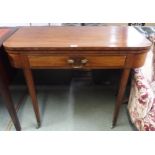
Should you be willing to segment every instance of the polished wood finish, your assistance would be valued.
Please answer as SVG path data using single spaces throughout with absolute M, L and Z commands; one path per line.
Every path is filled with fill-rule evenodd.
M 0 27 L 0 47 L 1 47 L 3 43 L 7 38 L 8 40 L 8 36 L 9 37 L 16 31 L 17 31 L 18 28 L 14 28 L 10 27 L 11 28 L 7 27 Z
M 7 37 L 8 35 L 11 31 L 9 28 L 0 28 L 0 46 L 1 46 L 3 42 Z
M 101 51 L 100 54 L 103 51 L 108 50 L 109 54 L 115 50 L 120 52 L 121 53 L 126 53 L 125 50 L 130 51 L 130 53 L 134 52 L 134 50 L 138 51 L 139 50 L 144 50 L 149 49 L 150 45 L 150 42 L 135 29 L 131 27 L 125 28 L 127 27 L 111 26 L 105 26 L 107 27 L 102 26 L 98 27 L 98 26 L 73 27 L 70 26 L 62 27 L 28 27 L 19 29 L 14 35 L 12 35 L 4 45 L 6 49 L 19 51 L 23 50 L 27 53 L 37 53 L 41 50 L 46 52 L 46 50 L 50 50 L 51 51 L 56 50 L 57 54 L 60 52 L 57 50 L 62 50 L 63 53 L 65 49 L 66 50 L 86 50 L 97 50 Z M 77 51 L 76 52 L 78 55 Z
M 0 94 L 3 98 L 4 102 L 11 117 L 15 127 L 18 132 L 19 130 L 20 132 L 21 128 L 16 112 L 13 102 L 8 86 L 5 76 L 6 74 L 2 63 L 1 62 L 0 60 Z
M 37 121 L 38 125 L 38 129 L 39 128 L 41 124 L 40 117 L 39 107 L 36 95 L 34 83 L 31 68 L 30 70 L 30 65 L 27 57 L 25 56 L 21 56 L 22 61 L 23 60 L 22 62 L 23 66 L 22 64 L 23 69 L 27 84 L 29 91 L 29 93 L 31 97 L 33 106 Z
M 113 119 L 113 126 L 115 126 L 117 121 L 118 116 L 122 101 L 124 95 L 129 74 L 132 68 L 140 67 L 144 64 L 146 55 L 149 50 L 151 46 L 151 42 L 148 40 L 136 30 L 132 27 L 108 26 L 97 27 L 97 26 L 90 27 L 89 25 L 85 27 L 33 27 L 21 28 L 4 43 L 5 48 L 9 56 L 10 61 L 12 65 L 17 68 L 23 68 L 33 103 L 35 112 L 39 123 L 40 121 L 39 113 L 34 86 L 32 76 L 30 69 L 36 68 L 67 69 L 71 69 L 69 68 L 78 69 L 113 69 L 118 68 L 123 69 L 123 71 L 120 82 L 120 85 L 116 102 L 115 107 Z
M 0 94 L 3 98 L 5 104 L 10 115 L 14 125 L 17 131 L 20 131 L 21 129 L 21 128 L 18 117 L 17 116 L 17 115 L 13 102 L 10 91 L 9 90 L 9 79 L 4 66 L 2 62 L 2 60 L 0 57 Z M 4 40 L 8 38 L 15 30 L 16 29 L 4 28 L 0 28 L 0 48 L 2 48 L 2 44 Z M 2 52 L 1 49 L 0 52 Z
M 52 54 L 52 56 L 48 54 L 36 54 L 34 55 L 28 54 L 28 58 L 30 65 L 31 63 L 31 68 L 49 68 L 53 69 L 66 68 L 66 69 L 71 68 L 71 67 L 68 62 L 68 60 L 73 58 L 73 59 L 81 57 L 81 59 L 87 59 L 89 58 L 87 65 L 87 68 L 93 69 L 91 68 L 92 66 L 94 70 L 96 68 L 100 69 L 99 68 L 99 67 L 104 69 L 105 68 L 124 68 L 124 64 L 126 67 L 128 64 L 124 62 L 128 56 L 133 55 L 133 54 L 116 54 L 111 54 L 109 55 L 105 53 L 106 54 L 101 54 L 97 53 L 99 51 L 95 51 L 96 53 L 97 54 L 89 54 L 85 55 L 81 54 L 80 55 L 72 54 L 70 56 L 66 54 L 62 54 L 58 55 L 56 54 Z M 146 52 L 142 53 L 134 54 L 134 58 L 136 61 L 133 62 L 130 67 L 135 68 L 140 67 L 144 64 L 147 53 Z M 10 62 L 14 68 L 22 68 L 22 63 L 20 55 L 16 53 L 16 54 L 9 53 L 9 56 Z M 95 66 L 90 64 L 90 60 L 93 61 L 93 65 L 94 63 L 96 64 Z
M 86 63 L 82 65 L 82 67 L 87 69 L 92 68 L 90 69 L 109 67 L 109 68 L 114 66 L 119 68 L 124 66 L 126 56 L 89 56 L 85 55 L 87 56 L 69 56 L 71 57 L 65 56 L 28 56 L 28 59 L 31 67 L 34 68 L 42 68 L 46 67 L 55 68 L 65 68 L 69 69 L 70 68 L 74 68 L 75 66 L 70 64 L 68 61 L 71 59 L 74 61 L 78 60 L 79 58 L 79 61 L 82 60 L 79 63 L 82 63 L 82 61 L 86 60 L 88 61 Z M 77 62 L 75 62 L 75 65 L 77 64 L 78 65 L 78 62 Z M 82 64 L 79 64 L 80 65 Z
M 115 106 L 113 117 L 113 120 L 112 127 L 115 127 L 117 120 L 120 109 L 124 95 L 126 87 L 127 84 L 130 71 L 130 69 L 126 68 L 128 69 L 124 69 L 122 75 L 121 74 L 121 79 L 118 93 Z

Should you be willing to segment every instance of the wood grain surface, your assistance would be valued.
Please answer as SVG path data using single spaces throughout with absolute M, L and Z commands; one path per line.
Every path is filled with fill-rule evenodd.
M 118 50 L 123 52 L 125 50 L 129 50 L 133 52 L 133 50 L 142 50 L 149 49 L 151 44 L 152 43 L 148 40 L 141 34 L 135 29 L 133 27 L 109 26 L 103 26 L 97 27 L 99 26 L 71 27 L 63 26 L 61 27 L 25 27 L 21 28 L 5 42 L 4 43 L 5 48 L 11 50 L 27 50 L 27 52 L 30 52 L 30 50 L 58 50 L 72 50 L 109 50 L 113 51 L 114 50 Z

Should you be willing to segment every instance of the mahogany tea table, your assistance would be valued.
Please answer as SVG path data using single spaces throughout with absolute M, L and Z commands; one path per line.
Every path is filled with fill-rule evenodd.
M 132 27 L 110 26 L 98 26 L 72 27 L 63 26 L 61 27 L 25 27 L 21 28 L 14 33 L 8 40 L 4 42 L 4 46 L 7 52 L 10 61 L 13 67 L 23 69 L 28 88 L 29 88 L 29 93 L 31 97 L 34 110 L 37 120 L 39 127 L 40 125 L 40 115 L 38 103 L 36 95 L 32 72 L 31 69 L 44 69 L 48 68 L 53 69 L 79 69 L 83 70 L 90 69 L 122 69 L 122 73 L 114 110 L 112 126 L 114 127 L 116 124 L 122 101 L 126 88 L 126 86 L 131 69 L 135 68 L 140 67 L 144 64 L 147 53 L 150 49 L 152 43 L 147 39 L 135 29 Z

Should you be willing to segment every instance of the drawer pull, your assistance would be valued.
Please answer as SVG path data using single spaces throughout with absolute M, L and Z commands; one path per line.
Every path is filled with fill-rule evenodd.
M 78 59 L 74 58 L 76 59 L 69 59 L 67 60 L 70 65 L 71 63 L 72 68 L 77 69 L 79 69 L 83 67 L 83 65 L 84 65 L 89 61 L 86 59 Z
M 86 59 L 82 59 L 81 62 L 83 64 L 85 64 L 89 61 Z
M 75 61 L 73 59 L 69 59 L 68 62 L 70 64 L 74 64 Z

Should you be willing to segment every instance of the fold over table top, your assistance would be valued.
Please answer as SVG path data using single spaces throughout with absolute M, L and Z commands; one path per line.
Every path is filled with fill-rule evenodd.
M 148 50 L 150 47 L 152 43 L 148 40 L 140 33 L 135 29 L 132 27 L 110 26 L 79 26 L 75 27 L 69 26 L 64 26 L 60 27 L 23 27 L 16 31 L 8 40 L 4 42 L 5 49 L 17 51 L 22 50 L 26 51 L 33 50 L 33 51 L 38 50 L 47 50 L 45 51 L 54 50 L 78 50 L 104 50 L 108 51 L 115 50 L 124 51 L 122 50 L 129 51 L 137 51 Z

